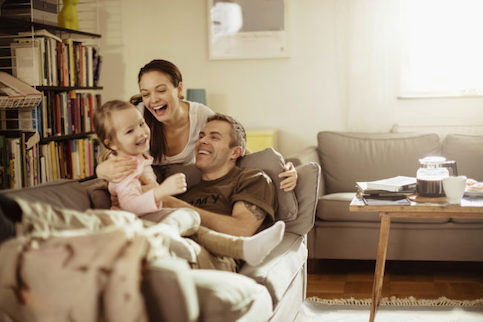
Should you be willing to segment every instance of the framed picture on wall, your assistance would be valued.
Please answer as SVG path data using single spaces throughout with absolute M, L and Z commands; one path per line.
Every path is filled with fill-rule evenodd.
M 209 59 L 241 59 L 274 58 L 288 57 L 287 24 L 287 0 L 208 0 L 209 49 Z

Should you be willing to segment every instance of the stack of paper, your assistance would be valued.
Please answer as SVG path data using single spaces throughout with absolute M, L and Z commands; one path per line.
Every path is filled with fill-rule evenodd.
M 410 204 L 406 197 L 415 192 L 416 184 L 416 178 L 414 177 L 399 176 L 380 180 L 365 182 L 356 182 L 357 196 L 369 205 L 371 205 Z

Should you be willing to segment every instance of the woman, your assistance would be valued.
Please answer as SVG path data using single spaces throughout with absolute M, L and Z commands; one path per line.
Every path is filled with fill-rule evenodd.
M 212 110 L 203 104 L 186 101 L 182 95 L 183 87 L 182 76 L 177 66 L 166 60 L 153 60 L 140 69 L 138 76 L 140 95 L 134 96 L 130 102 L 137 105 L 143 113 L 146 122 L 151 130 L 150 152 L 156 164 L 172 164 L 176 163 L 187 164 L 194 163 L 195 157 L 194 148 L 200 132 L 204 126 L 208 117 L 214 114 Z M 136 164 L 128 159 L 120 157 L 114 157 L 98 165 L 96 172 L 98 176 L 112 182 L 118 182 L 136 169 Z M 281 181 L 280 188 L 286 191 L 291 191 L 296 187 L 297 172 L 290 162 L 285 165 L 285 171 L 278 176 L 286 178 Z

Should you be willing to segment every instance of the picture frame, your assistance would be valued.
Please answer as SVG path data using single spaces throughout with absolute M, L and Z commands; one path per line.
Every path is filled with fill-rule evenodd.
M 288 29 L 287 0 L 235 0 L 231 1 L 215 0 L 207 0 L 208 18 L 208 26 L 209 56 L 210 60 L 227 59 L 246 59 L 279 58 L 289 57 L 287 30 Z

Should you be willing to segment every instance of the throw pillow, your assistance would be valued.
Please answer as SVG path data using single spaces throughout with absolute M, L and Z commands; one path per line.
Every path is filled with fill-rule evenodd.
M 294 191 L 289 192 L 285 192 L 279 188 L 281 179 L 277 176 L 284 171 L 283 167 L 285 163 L 283 158 L 280 153 L 279 153 L 272 148 L 266 148 L 268 149 L 248 154 L 241 158 L 238 165 L 243 168 L 254 168 L 263 170 L 271 178 L 274 183 L 278 202 L 278 208 L 276 212 L 276 218 L 285 221 L 285 222 L 295 220 L 298 213 L 298 203 Z

